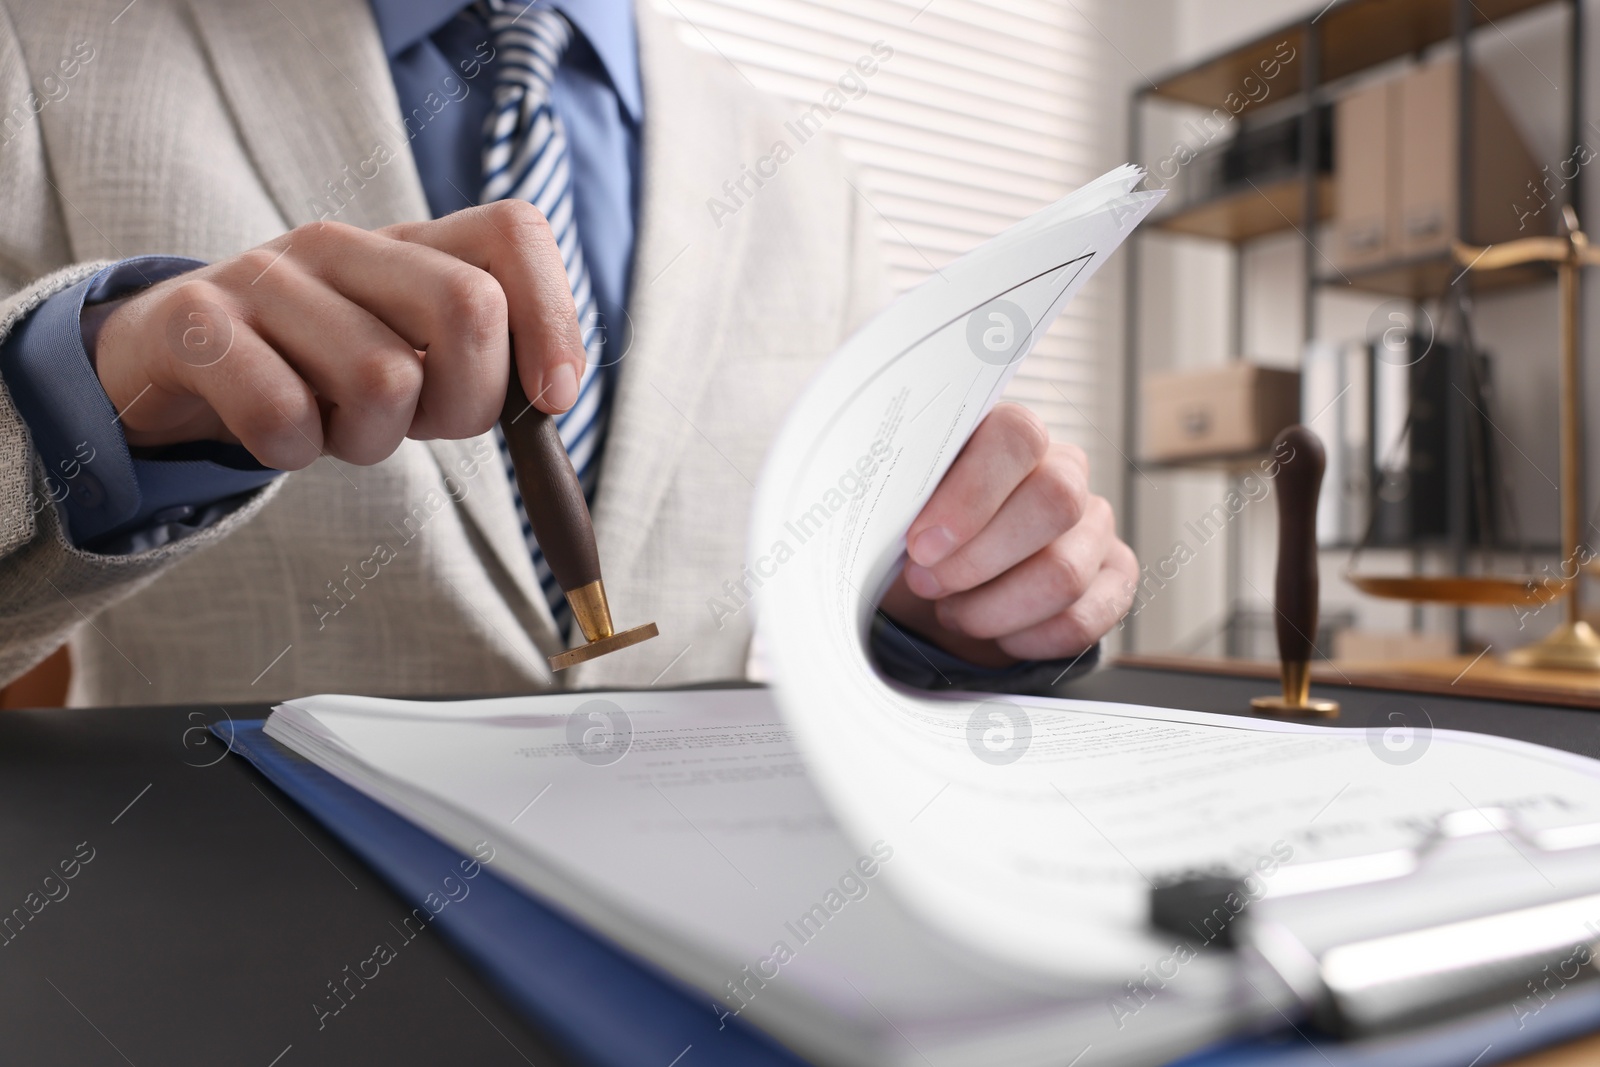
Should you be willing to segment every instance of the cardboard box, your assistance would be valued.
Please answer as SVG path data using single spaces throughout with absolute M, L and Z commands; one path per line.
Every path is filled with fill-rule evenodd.
M 1399 197 L 1394 182 L 1397 172 L 1395 139 L 1400 124 L 1391 118 L 1398 109 L 1398 81 L 1391 80 L 1354 91 L 1337 102 L 1334 119 L 1336 152 L 1334 241 L 1333 258 L 1344 269 L 1381 263 L 1393 258 L 1397 240 L 1396 212 Z
M 1403 258 L 1447 253 L 1458 234 L 1458 202 L 1457 189 L 1459 65 L 1452 58 L 1426 65 L 1402 80 L 1399 116 L 1398 252 Z M 1463 239 L 1476 244 L 1494 244 L 1521 236 L 1553 232 L 1554 208 L 1527 222 L 1519 220 L 1518 204 L 1539 202 L 1529 196 L 1530 183 L 1536 188 L 1541 171 L 1511 117 L 1485 77 L 1475 72 L 1473 80 L 1469 233 Z
M 1202 370 L 1147 374 L 1142 385 L 1143 456 L 1162 461 L 1238 455 L 1267 450 L 1278 432 L 1299 420 L 1301 377 L 1297 371 L 1265 367 L 1242 361 Z
M 1334 114 L 1336 160 L 1332 258 L 1343 270 L 1447 254 L 1458 235 L 1459 66 L 1448 57 L 1418 67 L 1401 76 L 1355 90 L 1337 101 Z M 1519 215 L 1519 207 L 1539 203 L 1529 195 L 1530 182 L 1537 184 L 1541 172 L 1513 120 L 1483 74 L 1473 73 L 1471 198 L 1466 241 L 1487 245 L 1529 234 L 1552 232 L 1554 211 L 1544 211 L 1530 222 Z
M 1363 664 L 1448 660 L 1457 655 L 1455 635 L 1431 633 L 1397 632 L 1381 632 L 1356 629 L 1343 629 L 1335 635 L 1332 644 L 1333 659 L 1341 662 Z

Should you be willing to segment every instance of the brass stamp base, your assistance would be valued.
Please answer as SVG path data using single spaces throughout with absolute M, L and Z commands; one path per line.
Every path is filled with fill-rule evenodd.
M 657 636 L 659 632 L 656 623 L 652 622 L 610 635 L 550 657 L 552 669 L 558 671 L 643 642 Z
M 1251 698 L 1251 706 L 1254 710 L 1284 715 L 1298 715 L 1324 717 L 1337 717 L 1341 709 L 1337 701 L 1314 699 L 1308 699 L 1303 703 L 1292 703 L 1279 696 Z
M 613 635 L 613 623 L 603 582 L 597 580 L 566 592 L 564 595 L 586 641 L 591 643 Z
M 1309 694 L 1310 682 L 1310 665 L 1306 662 L 1285 662 L 1281 664 L 1282 695 L 1251 698 L 1251 708 L 1274 714 L 1331 717 L 1337 717 L 1340 709 L 1338 702 L 1311 698 Z

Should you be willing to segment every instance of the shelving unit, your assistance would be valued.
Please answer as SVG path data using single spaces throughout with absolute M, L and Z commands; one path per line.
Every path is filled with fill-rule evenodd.
M 1463 268 L 1449 256 L 1429 256 L 1401 260 L 1362 269 L 1345 269 L 1342 277 L 1322 273 L 1315 278 L 1314 285 L 1323 288 L 1346 286 L 1357 290 L 1409 299 L 1415 302 L 1439 296 L 1462 274 Z M 1555 269 L 1542 264 L 1531 264 L 1472 277 L 1473 292 L 1486 293 L 1555 281 Z
M 1271 57 L 1280 42 L 1287 41 L 1301 54 L 1315 54 L 1318 60 L 1296 73 L 1296 92 L 1319 88 L 1390 61 L 1418 53 L 1435 44 L 1501 20 L 1555 2 L 1572 4 L 1568 0 L 1415 0 L 1343 0 L 1308 18 L 1300 19 L 1158 80 L 1156 87 L 1144 86 L 1135 96 L 1154 96 L 1207 108 L 1219 106 L 1228 93 L 1236 91 L 1245 77 L 1256 72 L 1258 62 Z
M 1225 195 L 1169 215 L 1151 219 L 1151 228 L 1167 232 L 1240 243 L 1281 231 L 1288 226 L 1303 227 L 1305 215 L 1303 180 L 1298 177 L 1289 177 Z M 1316 215 L 1319 220 L 1331 215 L 1333 199 L 1333 182 L 1328 178 L 1320 176 L 1317 180 Z
M 1143 157 L 1147 107 L 1153 104 L 1219 108 L 1287 42 L 1297 55 L 1274 83 L 1273 112 L 1299 118 L 1299 162 L 1296 172 L 1155 216 L 1126 246 L 1127 286 L 1124 375 L 1124 456 L 1122 521 L 1135 550 L 1141 488 L 1141 387 L 1140 328 L 1143 295 L 1139 286 L 1142 245 L 1154 235 L 1167 234 L 1220 241 L 1234 248 L 1232 357 L 1242 356 L 1243 308 L 1242 245 L 1292 228 L 1305 237 L 1302 297 L 1303 344 L 1317 338 L 1318 294 L 1340 288 L 1418 301 L 1440 297 L 1453 285 L 1483 292 L 1552 282 L 1555 272 L 1542 267 L 1466 277 L 1447 255 L 1398 260 L 1356 270 L 1333 268 L 1317 247 L 1317 224 L 1334 213 L 1334 181 L 1319 169 L 1318 149 L 1324 110 L 1349 78 L 1452 40 L 1458 56 L 1456 167 L 1457 234 L 1472 242 L 1473 39 L 1495 22 L 1543 7 L 1560 6 L 1567 9 L 1569 61 L 1566 114 L 1570 145 L 1583 141 L 1582 88 L 1583 0 L 1340 0 L 1319 12 L 1292 22 L 1136 89 L 1130 100 L 1128 142 L 1136 159 Z M 1459 566 L 1467 551 L 1466 486 L 1452 485 L 1451 530 L 1446 548 Z M 1227 585 L 1231 618 L 1236 609 L 1241 568 L 1237 530 L 1230 530 Z M 1164 470 L 1229 470 L 1231 457 L 1190 463 L 1156 464 Z M 1124 648 L 1135 650 L 1138 619 L 1129 619 Z M 1580 210 L 1578 181 L 1567 185 L 1568 202 Z M 1241 108 L 1235 121 L 1250 115 L 1253 104 Z M 1458 613 L 1458 633 L 1464 632 L 1464 614 Z

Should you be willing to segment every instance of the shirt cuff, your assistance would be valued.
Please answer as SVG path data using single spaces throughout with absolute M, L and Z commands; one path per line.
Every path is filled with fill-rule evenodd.
M 1058 685 L 1087 673 L 1099 664 L 1098 643 L 1072 659 L 1023 661 L 1005 668 L 985 668 L 970 663 L 937 647 L 919 636 L 887 620 L 880 612 L 874 616 L 870 636 L 870 647 L 879 670 L 893 680 L 918 689 L 1030 694 L 1045 694 Z
M 282 473 L 259 465 L 243 448 L 219 444 L 170 451 L 171 458 L 133 458 L 116 412 L 100 383 L 82 336 L 80 317 L 84 305 L 120 297 L 206 264 L 186 257 L 144 256 L 122 261 L 51 297 L 18 323 L 0 347 L 0 372 L 47 473 L 39 493 L 60 507 L 70 542 L 83 549 L 116 544 L 123 552 L 151 546 L 128 537 L 137 531 L 160 530 L 155 543 L 173 539 L 200 519 L 208 524 L 227 512 L 212 505 L 263 486 Z

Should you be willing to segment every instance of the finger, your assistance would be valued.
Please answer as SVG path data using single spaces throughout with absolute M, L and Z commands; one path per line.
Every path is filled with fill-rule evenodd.
M 414 350 L 424 352 L 422 385 L 409 435 L 416 438 L 464 439 L 487 431 L 497 419 L 504 401 L 510 355 L 507 297 L 498 280 L 489 272 L 432 246 L 340 224 L 320 223 L 300 227 L 269 247 L 282 244 L 286 259 L 322 279 L 350 301 L 372 313 Z M 269 281 L 275 271 L 268 270 L 255 285 Z
M 963 546 L 988 524 L 1006 499 L 1042 459 L 1049 441 L 1048 434 L 1039 418 L 1021 406 L 1007 403 L 996 406 L 977 428 L 907 532 L 907 549 L 913 563 L 929 569 Z
M 237 314 L 229 313 L 226 322 L 209 320 L 195 326 L 209 331 L 214 348 L 208 347 L 201 358 L 189 353 L 190 358 L 175 358 L 169 366 L 177 387 L 201 399 L 217 417 L 228 436 L 240 442 L 261 464 L 280 470 L 296 470 L 308 466 L 322 454 L 324 438 L 320 408 L 311 387 Z M 170 299 L 172 307 L 203 306 L 220 310 L 226 306 L 226 294 L 209 283 L 191 280 L 174 289 Z
M 1120 621 L 1132 604 L 1134 585 L 1129 572 L 1136 573 L 1131 550 L 1119 542 L 1104 567 L 1081 598 L 1063 612 L 1035 626 L 1000 639 L 997 644 L 1007 653 L 1020 659 L 1054 659 L 1079 655 L 1095 644 Z M 1111 563 L 1111 556 L 1119 557 L 1116 563 Z
M 400 224 L 379 232 L 398 239 L 431 246 L 492 274 L 505 294 L 516 365 L 525 393 L 540 410 L 553 414 L 567 410 L 578 399 L 578 385 L 587 360 L 562 254 L 543 215 L 527 201 L 507 200 L 463 210 L 427 223 Z
M 1112 510 L 1103 498 L 1093 497 L 1080 522 L 1017 565 L 979 587 L 936 601 L 936 614 L 943 625 L 973 637 L 996 638 L 1036 625 L 1063 611 L 1084 595 L 1099 572 L 1116 540 Z
M 1086 458 L 1075 446 L 1052 442 L 1044 459 L 1004 502 L 991 521 L 967 543 L 930 569 L 911 562 L 905 569 L 908 584 L 919 596 L 934 599 L 981 586 L 1030 557 L 1080 522 L 1090 499 Z
M 321 279 L 302 272 L 297 266 L 281 267 L 259 283 L 266 288 L 257 310 L 257 331 L 315 391 L 325 411 L 324 449 L 329 454 L 356 464 L 374 464 L 390 456 L 409 433 L 424 380 L 422 362 L 414 348 L 373 314 L 345 298 Z

